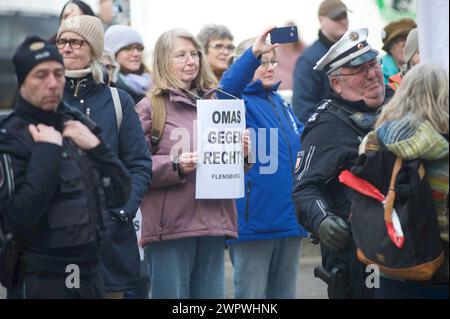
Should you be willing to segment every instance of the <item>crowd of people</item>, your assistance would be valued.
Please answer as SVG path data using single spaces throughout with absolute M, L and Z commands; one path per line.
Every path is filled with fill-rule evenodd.
M 328 298 L 448 298 L 448 154 L 448 102 L 449 86 L 448 69 L 421 62 L 416 21 L 406 18 L 387 24 L 382 35 L 384 56 L 367 42 L 368 29 L 349 30 L 349 9 L 341 0 L 323 0 L 318 9 L 320 28 L 317 41 L 307 47 L 301 40 L 288 44 L 268 43 L 268 36 L 275 27 L 269 27 L 260 34 L 235 46 L 232 32 L 224 25 L 208 24 L 195 36 L 186 29 L 171 29 L 161 34 L 154 45 L 151 64 L 145 65 L 143 34 L 130 26 L 105 24 L 84 1 L 70 0 L 61 9 L 59 28 L 52 39 L 29 36 L 17 49 L 13 59 L 20 91 L 13 111 L 0 121 L 0 279 L 10 298 L 82 298 L 225 299 L 225 253 L 230 255 L 234 273 L 234 297 L 240 299 L 295 299 L 304 238 L 320 244 L 322 264 L 317 270 L 328 285 Z M 358 165 L 369 152 L 390 152 L 404 161 L 417 160 L 423 162 L 439 230 L 440 254 L 432 277 L 418 282 L 382 271 L 379 288 L 367 287 L 367 270 L 352 222 L 352 190 L 341 182 L 341 173 Z M 235 199 L 196 199 L 198 153 L 196 141 L 197 100 L 230 99 L 244 100 L 246 127 L 242 143 L 244 158 L 244 198 Z M 266 160 L 256 155 L 267 149 L 276 140 L 276 170 L 262 174 Z M 138 242 L 133 221 L 139 209 L 142 215 L 141 237 Z M 278 89 L 293 89 L 292 106 L 278 93 Z M 190 137 L 181 142 L 171 134 L 182 128 Z M 145 249 L 144 261 L 139 256 L 139 245 Z M 79 275 L 68 279 L 74 266 Z M 401 227 L 411 227 L 403 219 Z M 390 171 L 378 172 L 390 177 Z

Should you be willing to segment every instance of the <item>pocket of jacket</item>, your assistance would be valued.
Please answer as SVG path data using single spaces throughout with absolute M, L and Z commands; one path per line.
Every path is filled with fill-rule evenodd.
M 62 164 L 59 182 L 59 187 L 61 194 L 68 194 L 77 192 L 81 192 L 85 188 L 84 183 L 82 179 L 80 169 L 75 161 L 68 159 L 62 160 Z
M 95 240 L 95 233 L 92 229 L 93 225 L 90 223 L 88 209 L 88 204 L 86 198 L 78 198 L 76 199 L 66 200 L 62 202 L 54 204 L 50 207 L 48 214 L 48 223 L 50 228 L 49 239 L 50 248 L 57 248 L 81 245 Z

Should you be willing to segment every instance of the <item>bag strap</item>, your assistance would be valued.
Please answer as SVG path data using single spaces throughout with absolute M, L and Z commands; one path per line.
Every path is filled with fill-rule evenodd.
M 111 87 L 110 88 L 110 89 L 113 100 L 115 111 L 117 127 L 117 131 L 121 130 L 120 129 L 121 124 L 123 116 L 122 112 L 122 108 L 120 99 L 117 88 Z
M 165 103 L 164 98 L 161 94 L 156 96 L 154 94 L 151 98 L 152 110 L 152 114 L 151 137 L 151 144 L 153 147 L 157 146 L 160 141 L 162 137 L 166 120 L 167 112 Z
M 403 160 L 401 158 L 397 157 L 394 165 L 390 181 L 388 194 L 386 198 L 385 211 L 384 217 L 385 221 L 390 222 L 392 222 L 392 216 L 393 208 L 396 196 L 395 187 L 395 182 L 402 165 Z

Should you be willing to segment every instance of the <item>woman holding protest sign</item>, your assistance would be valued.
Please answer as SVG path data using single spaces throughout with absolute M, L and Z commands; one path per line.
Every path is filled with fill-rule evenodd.
M 151 280 L 151 297 L 156 299 L 163 298 L 175 299 L 194 298 L 224 298 L 225 292 L 224 246 L 226 237 L 237 237 L 237 218 L 234 200 L 207 200 L 195 199 L 196 165 L 198 157 L 194 143 L 196 133 L 194 123 L 197 118 L 196 99 L 210 99 L 214 93 L 217 83 L 208 65 L 200 44 L 187 30 L 173 29 L 162 34 L 157 41 L 154 50 L 153 73 L 153 87 L 146 97 L 136 106 L 148 145 L 153 154 L 153 180 L 141 206 L 142 216 L 142 243 L 145 247 Z M 162 135 L 155 134 L 155 128 L 161 120 L 164 124 L 161 130 Z M 249 139 L 247 135 L 243 145 L 248 144 Z
M 297 276 L 301 250 L 301 238 L 307 234 L 297 221 L 295 210 L 291 195 L 293 186 L 295 169 L 300 166 L 301 155 L 300 148 L 300 135 L 304 127 L 296 118 L 291 108 L 276 91 L 280 83 L 275 83 L 275 72 L 277 63 L 275 49 L 278 44 L 266 45 L 266 38 L 273 28 L 268 28 L 260 37 L 243 41 L 238 47 L 232 57 L 230 68 L 225 72 L 220 83 L 221 89 L 230 94 L 243 98 L 246 108 L 246 116 L 247 126 L 254 135 L 255 154 L 271 154 L 268 165 L 262 156 L 257 156 L 255 163 L 245 178 L 245 198 L 237 200 L 238 218 L 238 238 L 227 240 L 230 247 L 230 255 L 234 268 L 235 298 L 295 298 Z M 269 145 L 276 149 L 267 149 Z M 219 93 L 219 97 L 227 98 Z

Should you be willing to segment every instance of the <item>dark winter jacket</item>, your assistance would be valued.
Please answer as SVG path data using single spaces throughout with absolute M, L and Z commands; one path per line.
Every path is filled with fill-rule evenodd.
M 65 273 L 66 266 L 73 263 L 79 265 L 81 272 L 95 271 L 98 264 L 99 245 L 102 238 L 101 230 L 106 206 L 111 207 L 119 207 L 127 201 L 131 190 L 131 182 L 129 173 L 117 157 L 106 145 L 103 141 L 94 149 L 84 152 L 68 139 L 64 139 L 63 146 L 42 142 L 34 142 L 28 130 L 28 124 L 51 126 L 62 133 L 65 120 L 79 120 L 83 123 L 82 117 L 74 116 L 67 106 L 61 102 L 56 112 L 42 110 L 32 105 L 19 96 L 15 109 L 0 125 L 0 199 L 4 229 L 13 233 L 24 240 L 23 270 L 56 273 Z M 109 187 L 94 186 L 101 185 L 101 177 L 110 179 Z M 107 201 L 100 198 L 99 193 L 103 189 Z
M 334 43 L 329 40 L 319 31 L 319 39 L 314 42 L 311 46 L 307 48 L 297 61 L 294 72 L 293 89 L 293 98 L 292 103 L 294 112 L 298 118 L 302 123 L 306 123 L 309 118 L 314 112 L 314 110 L 318 103 L 323 100 L 327 96 L 330 86 L 328 77 L 325 71 L 318 71 L 313 69 L 319 59 L 320 60 Z
M 133 189 L 128 201 L 123 207 L 111 211 L 111 218 L 106 224 L 109 237 L 102 250 L 102 259 L 104 271 L 104 277 L 107 291 L 121 291 L 133 287 L 137 282 L 140 271 L 140 261 L 135 231 L 131 221 L 134 217 L 151 180 L 151 171 L 152 167 L 151 156 L 147 148 L 139 119 L 134 109 L 134 101 L 127 93 L 119 89 L 123 118 L 118 132 L 117 126 L 116 115 L 110 88 L 103 84 L 95 84 L 93 77 L 89 75 L 80 79 L 66 78 L 66 85 L 64 95 L 65 101 L 78 109 L 99 125 L 102 130 L 101 135 L 103 139 L 116 153 L 121 161 L 131 174 Z

